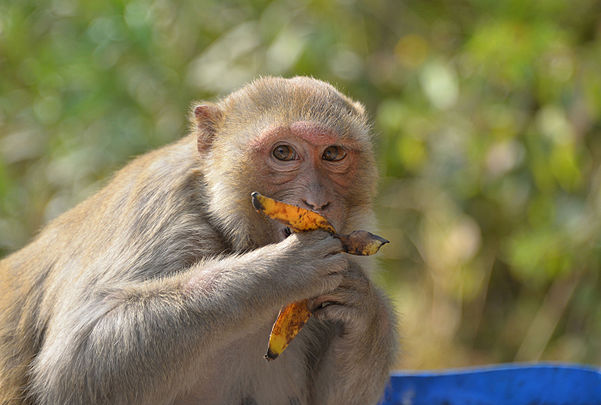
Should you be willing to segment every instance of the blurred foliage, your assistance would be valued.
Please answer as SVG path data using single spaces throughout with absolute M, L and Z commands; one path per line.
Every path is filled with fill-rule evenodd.
M 377 209 L 383 234 L 393 242 L 381 252 L 383 269 L 376 280 L 389 291 L 401 316 L 403 354 L 398 367 L 431 368 L 514 361 L 554 360 L 601 364 L 601 95 L 601 4 L 594 0 L 495 1 L 491 0 L 254 1 L 80 0 L 8 0 L 0 2 L 0 255 L 5 255 L 25 244 L 43 224 L 100 188 L 115 169 L 134 156 L 175 139 L 187 131 L 186 114 L 193 100 L 220 96 L 259 75 L 311 75 L 328 81 L 366 104 L 374 122 L 382 177 Z

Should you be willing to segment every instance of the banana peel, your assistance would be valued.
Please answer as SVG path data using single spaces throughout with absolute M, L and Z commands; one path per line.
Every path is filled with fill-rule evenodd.
M 323 230 L 331 233 L 335 233 L 334 227 L 321 215 L 313 211 L 292 205 L 264 196 L 257 192 L 253 192 L 251 195 L 253 207 L 258 211 L 273 219 L 280 221 L 286 225 L 294 232 L 301 232 L 317 230 Z
M 257 192 L 252 192 L 251 197 L 253 206 L 259 212 L 288 226 L 292 232 L 304 232 L 316 230 L 322 230 L 330 233 L 341 241 L 343 251 L 350 254 L 367 256 L 375 254 L 383 244 L 390 242 L 379 236 L 363 230 L 354 231 L 350 234 L 338 234 L 333 226 L 323 216 L 316 212 L 289 204 L 264 196 Z M 270 334 L 267 353 L 264 357 L 268 360 L 273 360 L 279 356 L 299 332 L 312 315 L 308 305 L 308 298 L 285 306 L 281 309 Z
M 307 299 L 289 304 L 281 308 L 277 319 L 273 326 L 270 334 L 267 352 L 265 356 L 266 360 L 272 360 L 278 357 L 299 332 L 311 316 L 311 312 L 308 307 L 308 300 Z
M 288 226 L 292 232 L 304 232 L 318 230 L 326 231 L 342 241 L 343 251 L 350 254 L 367 256 L 375 254 L 383 244 L 390 242 L 379 236 L 364 230 L 359 230 L 355 231 L 350 234 L 338 234 L 326 218 L 316 212 L 286 203 L 264 196 L 257 192 L 253 192 L 251 195 L 254 208 L 265 215 L 282 223 Z

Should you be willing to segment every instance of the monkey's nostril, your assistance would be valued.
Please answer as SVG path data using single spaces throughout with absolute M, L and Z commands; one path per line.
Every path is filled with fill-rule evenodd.
M 306 206 L 312 210 L 317 211 L 321 211 L 327 208 L 330 204 L 330 202 L 327 202 L 321 205 L 314 204 L 310 203 L 306 200 L 302 199 L 302 201 Z
M 304 199 L 302 199 L 302 201 L 305 205 L 311 209 L 315 209 L 313 205 Z

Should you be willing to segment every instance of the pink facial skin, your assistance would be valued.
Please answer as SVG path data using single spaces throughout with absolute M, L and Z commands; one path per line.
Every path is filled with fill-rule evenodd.
M 345 197 L 351 187 L 360 150 L 356 141 L 347 139 L 341 139 L 338 134 L 318 123 L 306 121 L 298 121 L 286 126 L 278 126 L 267 129 L 251 144 L 251 152 L 256 155 L 256 161 L 261 163 L 262 192 L 271 197 L 320 212 L 336 227 L 341 226 L 345 216 Z M 280 160 L 273 155 L 274 148 L 282 145 L 293 150 L 293 156 L 288 160 Z M 339 160 L 324 160 L 324 151 L 332 146 L 341 148 L 343 157 Z

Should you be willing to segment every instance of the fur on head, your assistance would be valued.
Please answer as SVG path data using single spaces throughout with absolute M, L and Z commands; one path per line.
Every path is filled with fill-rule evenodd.
M 375 191 L 377 175 L 371 140 L 370 129 L 363 106 L 337 91 L 332 85 L 316 79 L 305 77 L 296 77 L 288 79 L 276 77 L 265 77 L 256 80 L 215 103 L 202 103 L 194 107 L 192 118 L 198 138 L 198 150 L 202 157 L 202 168 L 208 188 L 210 215 L 215 218 L 215 223 L 223 224 L 223 231 L 233 245 L 234 249 L 242 251 L 273 242 L 266 234 L 266 220 L 255 212 L 250 202 L 250 192 L 261 191 L 261 178 L 256 177 L 256 164 L 250 156 L 249 145 L 263 132 L 276 125 L 288 125 L 301 121 L 315 122 L 337 134 L 342 139 L 352 139 L 360 146 L 361 158 L 358 163 L 358 177 L 349 193 L 352 199 L 344 229 L 368 228 L 373 222 L 371 204 Z

